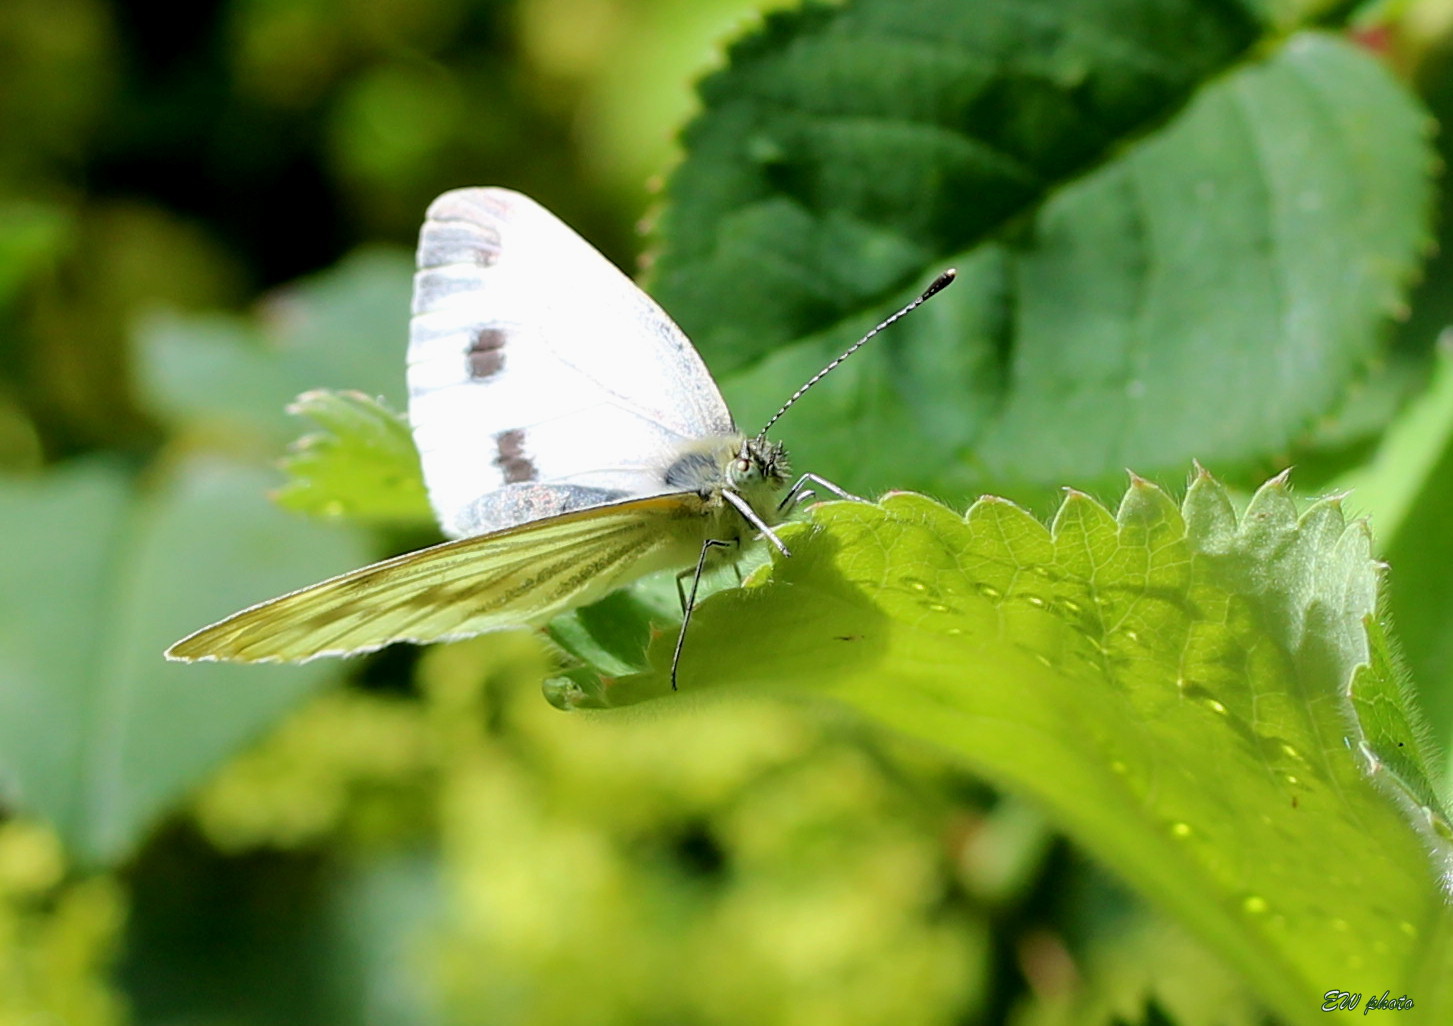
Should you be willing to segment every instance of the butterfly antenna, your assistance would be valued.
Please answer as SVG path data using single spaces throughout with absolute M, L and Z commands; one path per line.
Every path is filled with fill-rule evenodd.
M 955 281 L 956 269 L 949 269 L 939 274 L 922 294 L 876 326 L 816 374 L 795 392 L 769 420 L 758 435 L 763 440 L 771 428 L 783 414 L 809 390 L 877 334 L 914 310 Z

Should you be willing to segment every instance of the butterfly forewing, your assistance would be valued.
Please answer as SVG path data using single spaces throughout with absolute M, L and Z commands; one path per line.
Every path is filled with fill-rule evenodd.
M 589 600 L 661 566 L 674 565 L 700 544 L 700 501 L 693 492 L 632 500 L 559 516 L 496 533 L 457 540 L 383 561 L 254 606 L 180 640 L 166 654 L 176 660 L 303 661 L 319 656 L 370 651 L 396 641 L 432 642 L 544 621 L 559 612 Z
M 567 486 L 555 495 L 554 511 L 670 491 L 661 476 L 685 443 L 735 431 L 725 403 L 695 349 L 660 307 L 582 238 L 538 204 L 506 189 L 475 189 L 447 192 L 431 205 L 420 238 L 409 351 L 410 417 L 432 503 L 445 533 L 458 537 L 502 526 L 479 511 L 480 497 L 519 485 Z

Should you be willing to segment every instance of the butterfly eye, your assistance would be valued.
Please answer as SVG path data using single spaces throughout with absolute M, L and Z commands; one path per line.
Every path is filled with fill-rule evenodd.
M 752 466 L 750 459 L 743 457 L 739 457 L 736 462 L 737 471 L 741 474 L 745 475 L 750 473 Z

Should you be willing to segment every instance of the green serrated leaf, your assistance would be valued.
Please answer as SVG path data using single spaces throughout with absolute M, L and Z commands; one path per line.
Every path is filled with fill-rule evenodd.
M 366 556 L 362 545 L 347 533 L 319 528 L 274 508 L 263 498 L 264 474 L 221 466 L 189 466 L 154 493 L 136 497 L 129 477 L 110 465 L 85 463 L 32 482 L 6 482 L 0 493 L 0 563 L 6 567 L 6 587 L 0 590 L 0 792 L 6 805 L 50 821 L 79 862 L 92 865 L 125 858 L 155 817 L 319 682 L 338 672 L 338 663 L 300 667 L 188 666 L 166 663 L 161 651 L 180 636 L 236 609 L 357 564 Z
M 670 182 L 652 288 L 719 371 L 738 370 L 724 386 L 741 423 L 760 424 L 792 387 L 949 264 L 960 268 L 959 284 L 852 360 L 783 423 L 797 461 L 862 492 L 893 486 L 995 491 L 1035 498 L 1067 478 L 1104 488 L 1127 465 L 1168 472 L 1194 457 L 1240 466 L 1279 454 L 1340 400 L 1365 365 L 1421 258 L 1431 203 L 1427 117 L 1371 54 L 1317 31 L 1281 38 L 1285 23 L 1272 14 L 1220 3 L 977 5 L 856 0 L 776 16 L 731 52 L 731 65 L 702 86 L 704 111 L 686 133 L 687 157 Z
M 1037 799 L 1071 835 L 1235 966 L 1286 1021 L 1314 1021 L 1322 992 L 1353 975 L 1436 1009 L 1450 997 L 1437 971 L 1447 960 L 1448 911 L 1438 878 L 1449 869 L 1453 845 L 1378 782 L 1392 772 L 1430 803 L 1415 716 L 1365 627 L 1375 605 L 1377 574 L 1365 525 L 1346 522 L 1335 499 L 1315 504 L 1299 517 L 1282 477 L 1265 484 L 1238 518 L 1223 487 L 1201 472 L 1179 508 L 1151 484 L 1135 478 L 1115 515 L 1081 493 L 1068 494 L 1050 530 L 1003 499 L 980 499 L 963 518 L 919 495 L 894 494 L 880 504 L 836 503 L 818 507 L 811 523 L 787 529 L 794 557 L 777 561 L 770 584 L 717 595 L 697 609 L 682 666 L 683 689 L 736 685 L 804 689 L 846 701 L 879 722 L 943 746 L 995 781 Z M 611 684 L 603 698 L 618 705 L 667 692 L 661 669 Z M 658 639 L 651 656 L 658 669 L 669 663 L 669 639 Z M 1402 761 L 1367 754 L 1408 751 Z
M 1398 796 L 1411 804 L 1410 814 L 1421 820 L 1444 842 L 1453 843 L 1453 829 L 1449 823 L 1447 802 L 1438 783 L 1442 778 L 1435 768 L 1429 730 L 1418 709 L 1410 683 L 1396 662 L 1386 630 L 1371 614 L 1366 619 L 1371 651 L 1369 664 L 1359 667 L 1348 690 L 1362 735 L 1360 746 L 1375 779 L 1382 779 L 1398 792 Z
M 316 390 L 301 395 L 289 408 L 289 412 L 313 420 L 323 431 L 303 436 L 294 445 L 282 465 L 290 481 L 274 495 L 277 503 L 285 508 L 321 517 L 377 524 L 432 524 L 433 516 L 422 480 L 419 459 L 406 418 L 362 393 Z

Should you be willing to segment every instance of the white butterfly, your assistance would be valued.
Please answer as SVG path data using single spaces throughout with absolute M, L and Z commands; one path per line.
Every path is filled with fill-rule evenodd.
M 788 487 L 787 453 L 765 433 L 797 398 L 871 336 L 948 284 L 954 272 L 945 272 L 920 298 L 882 324 L 802 387 L 754 438 L 741 434 L 699 355 L 665 312 L 583 239 L 534 201 L 506 189 L 476 188 L 447 192 L 431 204 L 420 236 L 408 354 L 409 414 L 432 506 L 449 542 L 388 559 L 245 609 L 176 642 L 165 654 L 173 660 L 293 661 L 371 651 L 396 641 L 433 642 L 544 622 L 658 569 L 687 567 L 677 581 L 694 574 L 672 665 L 672 686 L 702 571 L 713 561 L 732 561 L 759 535 L 790 555 L 772 528 L 806 496 L 809 482 L 844 496 L 835 486 L 809 473 Z

